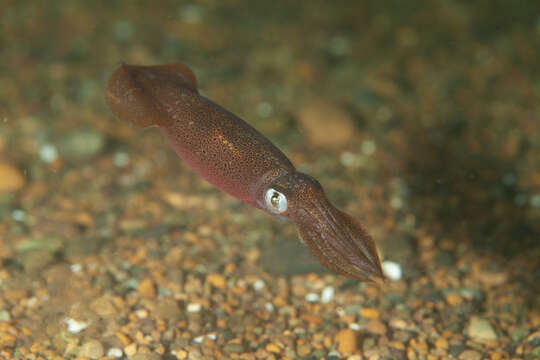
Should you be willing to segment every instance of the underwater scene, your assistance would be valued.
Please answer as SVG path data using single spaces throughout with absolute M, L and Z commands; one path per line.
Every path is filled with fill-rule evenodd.
M 531 0 L 251 1 L 240 0 L 88 1 L 72 0 L 47 2 L 0 0 L 0 359 L 248 359 L 350 359 L 454 359 L 469 360 L 540 359 L 540 2 Z

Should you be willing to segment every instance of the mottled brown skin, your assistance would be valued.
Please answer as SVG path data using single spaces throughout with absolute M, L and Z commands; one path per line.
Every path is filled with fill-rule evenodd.
M 359 280 L 372 280 L 377 277 L 384 278 L 374 242 L 358 222 L 336 208 L 328 201 L 320 184 L 310 176 L 297 171 L 285 155 L 266 138 L 251 126 L 220 106 L 198 94 L 195 76 L 190 69 L 180 64 L 152 66 L 136 66 L 123 64 L 111 76 L 108 83 L 106 98 L 108 104 L 117 117 L 140 126 L 157 125 L 179 156 L 204 178 L 218 188 L 243 201 L 275 215 L 290 219 L 297 224 L 301 237 L 311 251 L 323 265 L 340 274 Z

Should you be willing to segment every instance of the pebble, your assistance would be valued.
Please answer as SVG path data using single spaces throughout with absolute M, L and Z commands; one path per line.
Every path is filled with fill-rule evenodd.
M 223 350 L 227 353 L 243 353 L 244 351 L 244 346 L 241 344 L 235 343 L 231 343 L 233 344 L 228 344 L 224 346 Z
M 395 262 L 391 261 L 383 261 L 381 265 L 384 273 L 389 279 L 396 281 L 401 279 L 402 277 L 402 270 L 401 265 Z
M 471 338 L 478 341 L 488 341 L 497 339 L 497 335 L 495 331 L 488 320 L 476 317 L 473 317 L 470 322 L 467 328 L 467 335 Z
M 104 318 L 111 318 L 117 316 L 117 311 L 114 305 L 108 297 L 104 296 L 96 299 L 90 304 L 90 308 L 100 316 Z
M 439 337 L 435 342 L 435 344 L 436 348 L 447 349 L 448 347 L 448 343 L 446 339 L 442 337 Z
M 123 354 L 122 350 L 118 348 L 110 348 L 107 352 L 107 356 L 112 357 L 121 358 Z
M 45 249 L 18 252 L 16 255 L 16 261 L 21 264 L 24 268 L 26 272 L 33 273 L 37 273 L 41 271 L 51 264 L 55 262 L 55 257 L 54 252 L 44 248 Z
M 272 343 L 268 343 L 265 348 L 268 351 L 274 353 L 280 353 L 281 351 L 281 349 L 276 345 Z
M 318 99 L 312 100 L 300 108 L 297 114 L 298 120 L 306 134 L 309 142 L 313 145 L 330 148 L 337 148 L 349 144 L 355 135 L 356 131 L 352 118 L 341 106 Z
M 384 323 L 378 320 L 371 320 L 367 322 L 366 327 L 369 332 L 379 335 L 383 335 L 387 332 L 386 326 Z
M 0 310 L 0 321 L 9 322 L 11 320 L 11 316 L 8 311 L 4 310 Z
M 180 349 L 181 350 L 177 350 L 175 354 L 176 358 L 181 360 L 186 359 L 188 355 L 187 351 Z
M 371 308 L 363 308 L 360 310 L 360 314 L 365 318 L 370 319 L 377 319 L 380 317 L 380 313 L 377 309 Z
M 131 360 L 160 360 L 161 358 L 162 357 L 158 354 L 154 352 L 140 352 L 133 356 Z
M 330 286 L 328 286 L 324 288 L 321 295 L 321 302 L 325 304 L 330 302 L 333 299 L 334 295 L 334 288 Z
M 103 356 L 104 354 L 104 350 L 103 346 L 99 341 L 95 340 L 88 340 L 81 346 L 79 354 L 80 357 L 87 357 L 91 359 L 97 359 Z
M 463 360 L 481 360 L 482 358 L 482 354 L 477 351 L 468 349 L 460 353 L 458 359 Z
M 207 274 L 206 280 L 214 287 L 217 288 L 224 288 L 226 284 L 226 278 L 222 275 L 217 273 Z
M 260 280 L 255 281 L 253 285 L 254 290 L 258 291 L 262 290 L 265 286 L 265 285 L 264 281 L 259 279 Z
M 87 328 L 88 324 L 84 322 L 80 321 L 71 318 L 67 318 L 63 321 L 67 324 L 67 328 L 68 332 L 73 333 L 77 333 Z
M 136 343 L 132 343 L 128 345 L 124 348 L 124 353 L 128 356 L 130 357 L 133 356 L 137 353 L 137 345 Z
M 319 295 L 315 293 L 309 293 L 305 296 L 305 300 L 309 302 L 318 302 L 319 300 Z
M 310 344 L 302 344 L 297 346 L 297 352 L 299 356 L 306 356 L 310 354 L 312 350 L 312 348 Z
M 39 155 L 41 160 L 46 163 L 51 163 L 55 162 L 58 158 L 59 154 L 57 148 L 52 144 L 44 144 L 40 147 L 39 151 Z
M 202 305 L 198 303 L 189 303 L 186 308 L 187 312 L 192 313 L 196 313 L 200 312 Z
M 337 343 L 337 350 L 342 354 L 349 354 L 357 350 L 357 333 L 350 329 L 343 329 L 336 334 L 334 338 L 334 342 Z
M 146 279 L 141 280 L 137 288 L 138 293 L 143 297 L 145 297 L 152 298 L 156 296 L 156 289 L 152 279 L 148 278 L 144 278 Z
M 25 178 L 18 169 L 11 165 L 7 163 L 0 163 L 0 192 L 7 192 L 16 191 L 20 189 L 24 186 L 25 182 Z
M 66 159 L 79 160 L 91 158 L 101 152 L 105 145 L 105 139 L 103 134 L 95 130 L 89 128 L 87 129 L 82 129 L 70 132 L 63 137 L 58 144 L 58 149 L 61 155 Z
M 462 304 L 463 303 L 463 299 L 459 294 L 452 292 L 447 294 L 445 299 L 448 305 L 453 306 L 457 306 Z

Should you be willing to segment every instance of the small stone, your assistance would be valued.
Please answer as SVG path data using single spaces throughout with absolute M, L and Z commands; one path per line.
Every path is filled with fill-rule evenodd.
M 262 290 L 265 286 L 265 285 L 264 281 L 259 279 L 260 280 L 255 281 L 255 283 L 253 285 L 254 290 L 258 291 Z
M 182 350 L 177 350 L 175 355 L 177 359 L 181 360 L 186 359 L 188 355 L 187 351 L 180 349 Z
M 304 130 L 310 143 L 317 146 L 332 148 L 337 148 L 349 144 L 355 135 L 356 131 L 351 115 L 345 111 L 343 107 L 337 105 L 320 99 L 315 99 L 301 106 L 297 114 L 298 121 Z
M 382 266 L 381 264 L 384 274 L 390 279 L 396 281 L 401 279 L 402 277 L 402 270 L 401 265 L 395 262 L 391 261 L 383 261 Z
M 63 321 L 67 324 L 67 328 L 68 332 L 73 333 L 77 333 L 85 329 L 88 325 L 87 323 L 70 318 L 67 318 Z
M 357 350 L 357 336 L 356 332 L 350 329 L 344 329 L 335 334 L 334 340 L 337 344 L 338 351 L 342 354 L 349 354 Z
M 128 356 L 134 356 L 137 352 L 137 345 L 136 343 L 132 343 L 128 345 L 124 348 L 124 353 Z
M 237 353 L 239 354 L 244 352 L 244 346 L 241 344 L 235 343 L 231 343 L 233 344 L 228 344 L 224 346 L 223 350 L 227 353 Z
M 453 292 L 446 295 L 446 302 L 451 306 L 457 306 L 462 304 L 463 302 L 463 298 L 458 294 Z
M 435 342 L 435 344 L 436 348 L 447 349 L 448 347 L 448 343 L 446 339 L 442 337 L 439 337 Z
M 310 344 L 302 344 L 297 347 L 297 352 L 299 356 L 306 356 L 310 354 L 312 349 Z
M 80 236 L 70 240 L 66 245 L 64 251 L 67 258 L 71 259 L 86 256 L 89 254 L 95 253 L 99 251 L 101 247 L 105 242 L 106 238 L 98 236 Z
M 59 154 L 57 148 L 52 144 L 43 144 L 39 149 L 39 155 L 41 160 L 46 163 L 51 163 L 55 162 L 58 158 Z
M 48 251 L 44 250 L 36 250 L 26 251 L 20 252 L 16 254 L 16 259 L 24 268 L 28 273 L 36 273 L 41 271 L 51 264 L 55 262 L 55 256 L 53 252 Z
M 132 343 L 132 340 L 126 335 L 121 332 L 116 332 L 115 335 L 122 343 L 125 347 L 126 346 Z
M 11 347 L 15 347 L 17 338 L 13 335 L 8 333 L 2 333 L 0 337 L 0 349 L 6 349 Z
M 133 356 L 131 360 L 159 360 L 162 358 L 161 357 L 158 353 L 152 352 L 140 352 Z
M 318 302 L 319 300 L 319 298 L 318 294 L 314 293 L 309 293 L 305 296 L 305 300 L 309 302 Z
M 93 301 L 90 305 L 90 308 L 100 316 L 104 318 L 109 318 L 113 317 L 117 315 L 117 311 L 114 305 L 111 300 L 107 296 L 102 296 Z
M 325 304 L 329 302 L 333 299 L 334 295 L 334 288 L 330 286 L 328 286 L 324 288 L 321 295 L 321 301 L 324 305 Z
M 213 286 L 220 289 L 225 287 L 226 283 L 226 278 L 222 275 L 217 273 L 207 274 L 206 280 Z
M 139 294 L 143 297 L 147 297 L 152 298 L 156 296 L 156 291 L 155 286 L 151 278 L 144 278 L 139 284 L 137 290 Z
M 5 192 L 17 191 L 23 187 L 25 183 L 25 179 L 18 169 L 11 165 L 7 163 L 0 163 L 0 193 Z
M 360 314 L 365 318 L 370 319 L 377 319 L 380 317 L 380 313 L 377 309 L 371 308 L 363 308 L 360 310 Z
M 382 322 L 378 320 L 371 320 L 367 322 L 366 327 L 368 331 L 375 334 L 382 335 L 386 334 L 387 328 L 386 330 L 386 325 Z
M 467 335 L 471 338 L 478 341 L 491 341 L 497 339 L 497 335 L 493 328 L 488 320 L 476 317 L 473 317 L 470 322 L 467 328 Z
M 180 315 L 181 313 L 180 309 L 177 303 L 174 299 L 170 298 L 164 298 L 158 303 L 156 307 L 153 311 L 153 313 L 156 317 L 164 319 L 173 319 Z
M 104 350 L 103 346 L 99 341 L 95 340 L 89 340 L 83 344 L 80 349 L 79 356 L 82 357 L 86 357 L 92 359 L 97 359 L 103 356 L 104 354 Z
M 110 348 L 107 352 L 107 356 L 110 357 L 112 357 L 121 358 L 123 354 L 122 350 L 118 348 Z
M 267 351 L 275 353 L 280 353 L 281 351 L 281 349 L 276 345 L 272 343 L 268 343 L 265 348 L 266 348 Z
M 468 350 L 463 351 L 459 356 L 458 359 L 463 360 L 481 360 L 482 358 L 482 354 L 477 351 L 468 349 L 470 350 Z
M 67 133 L 65 137 L 61 139 L 58 145 L 58 149 L 61 155 L 65 158 L 75 160 L 80 160 L 90 158 L 98 154 L 105 147 L 105 139 L 103 134 L 95 130 L 89 128 L 87 129 L 82 129 Z
M 0 321 L 2 321 L 6 322 L 10 321 L 11 317 L 10 313 L 8 311 L 4 310 L 0 310 Z
M 202 308 L 201 304 L 197 303 L 189 303 L 186 308 L 187 312 L 192 313 L 196 313 L 200 312 L 201 308 Z

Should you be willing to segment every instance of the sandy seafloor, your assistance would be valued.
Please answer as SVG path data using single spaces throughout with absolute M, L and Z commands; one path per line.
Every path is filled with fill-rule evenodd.
M 46 1 L 0 1 L 0 358 L 35 359 L 161 359 L 403 359 L 540 359 L 540 3 L 536 1 L 211 1 Z M 195 69 L 202 93 L 242 117 L 276 143 L 299 168 L 320 180 L 332 202 L 364 223 L 376 241 L 384 261 L 398 264 L 402 276 L 383 285 L 359 283 L 325 271 L 300 243 L 294 225 L 271 217 L 212 188 L 178 159 L 156 129 L 139 129 L 115 119 L 103 101 L 105 81 L 120 62 L 142 64 L 183 63 Z

